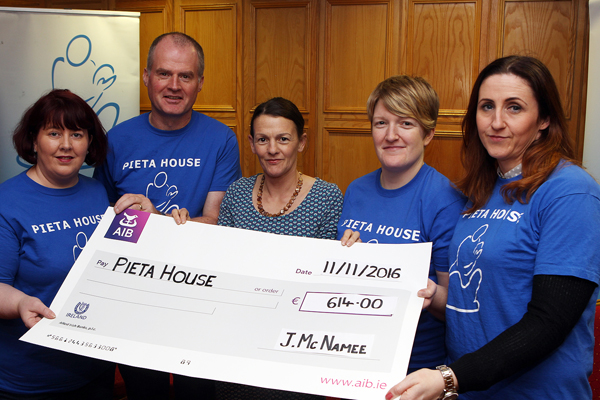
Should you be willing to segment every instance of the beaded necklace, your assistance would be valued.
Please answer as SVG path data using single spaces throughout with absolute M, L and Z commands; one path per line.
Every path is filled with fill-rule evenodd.
M 274 214 L 265 211 L 263 207 L 262 202 L 263 189 L 265 181 L 265 176 L 263 173 L 257 196 L 257 205 L 259 213 L 264 216 L 271 217 L 277 217 L 282 215 L 290 209 L 298 195 L 301 189 L 303 184 L 302 173 L 298 172 L 299 176 L 295 190 L 287 204 L 278 213 Z

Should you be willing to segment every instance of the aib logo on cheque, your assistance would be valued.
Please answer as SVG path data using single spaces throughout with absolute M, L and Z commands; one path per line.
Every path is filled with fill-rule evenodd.
M 137 243 L 143 229 L 149 217 L 150 213 L 130 209 L 128 209 L 120 214 L 115 216 L 105 236 L 107 238 Z
M 89 303 L 79 302 L 74 308 L 74 313 L 68 313 L 67 312 L 66 317 L 84 320 L 88 317 L 84 315 L 83 315 L 89 308 Z

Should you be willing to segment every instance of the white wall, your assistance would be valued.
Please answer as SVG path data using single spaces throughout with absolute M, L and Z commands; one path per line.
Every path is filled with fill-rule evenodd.
M 600 0 L 589 0 L 590 26 L 590 33 L 587 98 L 586 118 L 583 161 L 583 165 L 587 168 L 588 172 L 594 176 L 600 182 L 600 73 Z

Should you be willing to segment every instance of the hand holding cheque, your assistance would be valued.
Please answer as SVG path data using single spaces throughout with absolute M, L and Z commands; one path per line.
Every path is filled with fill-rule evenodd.
M 176 225 L 172 219 L 133 210 L 116 215 L 110 207 L 73 268 L 51 306 L 57 317 L 52 320 L 44 319 L 23 336 L 23 340 L 69 352 L 131 365 L 187 375 L 279 389 L 358 399 L 382 399 L 388 389 L 405 375 L 423 299 L 417 297 L 417 292 L 426 286 L 431 248 L 429 243 L 409 245 L 380 245 L 356 244 L 349 249 L 336 241 L 286 236 L 201 224 Z M 311 251 L 293 251 L 302 247 Z

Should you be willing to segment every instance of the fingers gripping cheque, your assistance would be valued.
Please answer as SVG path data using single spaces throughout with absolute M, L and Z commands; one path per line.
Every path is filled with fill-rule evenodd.
M 431 243 L 366 245 L 358 243 L 348 249 L 337 241 L 287 236 L 202 224 L 175 225 L 174 219 L 131 209 L 118 215 L 109 207 L 101 222 L 76 262 L 51 306 L 57 316 L 53 320 L 44 319 L 24 335 L 22 340 L 65 351 L 135 366 L 192 376 L 300 392 L 359 399 L 381 399 L 393 384 L 405 375 L 423 300 L 416 295 L 427 283 Z

